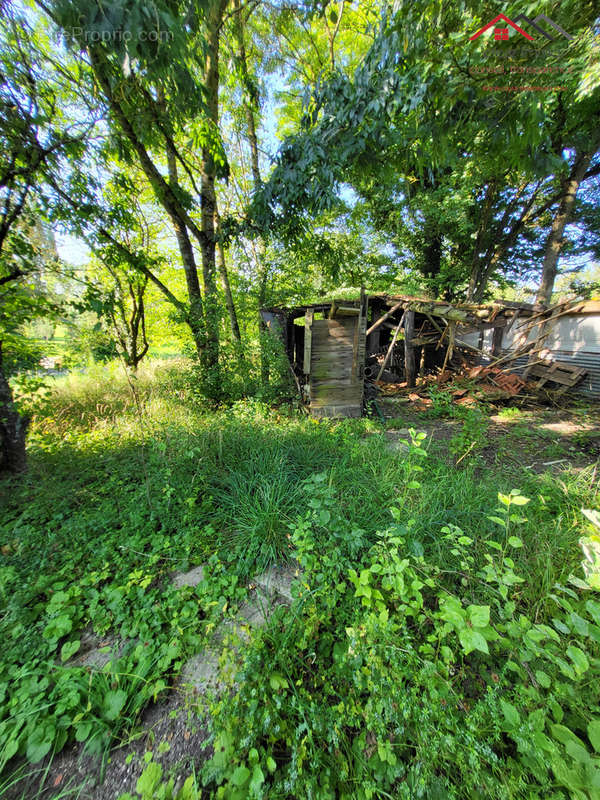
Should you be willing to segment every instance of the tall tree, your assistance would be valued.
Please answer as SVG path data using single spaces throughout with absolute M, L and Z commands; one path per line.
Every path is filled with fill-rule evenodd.
M 590 169 L 591 162 L 600 147 L 600 136 L 594 136 L 586 144 L 575 150 L 573 160 L 567 176 L 562 180 L 560 199 L 546 241 L 541 280 L 536 299 L 538 303 L 550 304 L 555 281 L 558 273 L 558 265 L 559 257 L 563 248 L 565 227 L 573 215 L 577 194 Z M 597 131 L 600 127 L 600 115 L 596 119 Z
M 18 473 L 26 467 L 25 440 L 28 421 L 20 415 L 11 392 L 5 360 L 8 350 L 18 350 L 22 324 L 52 311 L 50 301 L 36 287 L 32 279 L 44 264 L 36 243 L 37 233 L 46 209 L 48 184 L 64 169 L 65 159 L 79 159 L 93 119 L 68 123 L 63 114 L 65 87 L 60 71 L 54 70 L 50 44 L 37 32 L 24 12 L 11 3 L 5 3 L 3 9 L 4 18 L 0 31 L 0 210 L 0 469 Z
M 82 57 L 89 62 L 94 80 L 101 93 L 115 145 L 121 153 L 138 164 L 153 191 L 156 202 L 163 208 L 178 241 L 188 289 L 188 322 L 212 392 L 218 393 L 219 339 L 220 308 L 216 284 L 214 209 L 214 184 L 216 176 L 225 174 L 227 167 L 218 132 L 218 88 L 219 42 L 226 0 L 175 4 L 160 0 L 129 4 L 127 18 L 120 6 L 108 8 L 95 0 L 83 4 L 58 0 L 48 7 L 40 1 Z M 201 151 L 200 169 L 195 170 L 192 161 L 181 145 L 182 136 L 196 137 Z M 190 239 L 195 239 L 201 251 L 203 286 L 202 293 Z M 168 176 L 163 169 L 165 155 L 170 165 Z M 186 177 L 190 190 L 182 179 L 182 173 Z

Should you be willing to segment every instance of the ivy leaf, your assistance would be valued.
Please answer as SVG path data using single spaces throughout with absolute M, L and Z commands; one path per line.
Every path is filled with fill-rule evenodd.
M 66 662 L 79 650 L 80 646 L 80 640 L 76 640 L 68 642 L 62 645 L 61 652 L 61 658 L 62 662 Z

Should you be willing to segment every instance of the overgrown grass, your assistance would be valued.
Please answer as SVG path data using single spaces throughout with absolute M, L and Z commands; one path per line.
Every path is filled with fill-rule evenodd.
M 514 570 L 528 579 L 514 591 L 520 612 L 539 622 L 549 615 L 552 587 L 579 569 L 578 540 L 583 530 L 580 508 L 598 506 L 598 488 L 594 468 L 536 475 L 520 467 L 508 473 L 484 465 L 480 455 L 487 433 L 480 414 L 464 415 L 450 444 L 424 445 L 429 451 L 407 471 L 408 458 L 400 450 L 389 451 L 383 430 L 372 420 L 317 422 L 254 402 L 240 402 L 216 412 L 198 406 L 185 362 L 148 364 L 133 379 L 115 365 L 57 380 L 49 397 L 35 400 L 28 475 L 0 483 L 0 599 L 4 608 L 0 629 L 5 642 L 0 669 L 0 740 L 4 740 L 4 768 L 10 772 L 19 756 L 38 761 L 76 737 L 101 748 L 134 726 L 143 706 L 166 691 L 186 658 L 199 649 L 208 629 L 226 606 L 233 607 L 244 597 L 243 582 L 270 564 L 302 552 L 302 520 L 318 512 L 321 572 L 316 563 L 308 571 L 331 590 L 330 603 L 337 603 L 333 584 L 347 584 L 347 571 L 369 565 L 370 553 L 390 525 L 400 525 L 405 554 L 460 575 L 462 568 L 445 531 L 461 529 L 471 538 L 470 557 L 481 561 L 498 535 L 498 524 L 492 520 L 499 495 L 516 488 L 529 499 L 526 522 L 514 524 L 524 545 L 513 552 Z M 125 650 L 104 673 L 89 673 L 60 656 L 75 651 L 85 629 L 127 642 Z M 206 561 L 209 579 L 195 591 L 173 588 L 170 573 Z M 330 645 L 316 635 L 313 647 L 329 647 L 347 637 L 343 627 L 351 623 L 342 614 L 336 623 L 323 623 Z M 328 704 L 322 683 L 315 676 L 313 690 L 316 702 Z M 281 765 L 291 755 L 281 751 L 274 761 Z M 322 753 L 321 768 L 333 768 Z M 306 634 L 294 626 L 299 641 Z

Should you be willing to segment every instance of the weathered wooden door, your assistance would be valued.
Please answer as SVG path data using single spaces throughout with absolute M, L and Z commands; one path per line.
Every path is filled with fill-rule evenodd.
M 310 406 L 311 414 L 316 417 L 360 417 L 362 413 L 364 379 L 365 337 L 366 317 L 361 306 L 354 315 L 338 315 L 333 319 L 312 320 L 312 314 L 306 314 L 307 334 L 305 338 L 305 356 L 305 370 L 309 365 Z

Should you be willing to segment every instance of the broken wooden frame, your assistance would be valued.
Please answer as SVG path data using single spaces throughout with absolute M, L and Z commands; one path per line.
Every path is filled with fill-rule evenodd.
M 406 382 L 407 387 L 415 386 L 417 378 L 429 373 L 443 376 L 443 371 L 474 360 L 505 368 L 524 356 L 530 359 L 532 368 L 542 361 L 539 356 L 548 330 L 548 322 L 566 313 L 564 304 L 548 309 L 528 304 L 502 301 L 479 305 L 449 303 L 404 295 L 366 294 L 363 290 L 359 299 L 337 299 L 291 308 L 262 309 L 263 318 L 280 334 L 302 395 L 310 404 L 310 412 L 315 416 L 358 416 L 362 414 L 365 382 Z M 511 352 L 502 349 L 503 340 L 511 329 L 522 334 Z M 486 350 L 483 346 L 485 332 L 492 329 L 491 346 Z M 465 340 L 471 334 L 479 334 L 479 347 Z M 564 371 L 556 370 L 555 374 L 564 377 L 561 385 L 570 388 Z M 540 335 L 531 339 L 530 330 L 540 325 Z

